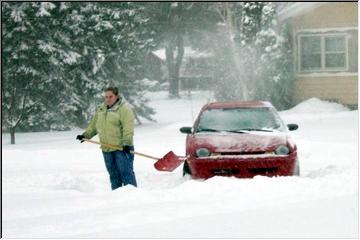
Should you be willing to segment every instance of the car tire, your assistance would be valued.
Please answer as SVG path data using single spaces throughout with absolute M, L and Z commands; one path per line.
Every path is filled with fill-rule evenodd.
M 183 176 L 190 175 L 191 177 L 191 171 L 187 162 L 188 161 L 184 161 L 183 168 Z

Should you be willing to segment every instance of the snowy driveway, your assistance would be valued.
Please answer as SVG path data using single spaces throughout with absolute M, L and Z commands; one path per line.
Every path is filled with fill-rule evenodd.
M 263 238 L 358 238 L 358 111 L 349 111 L 338 105 L 312 99 L 291 110 L 280 113 L 286 123 L 299 123 L 299 129 L 291 133 L 298 145 L 302 176 L 270 178 L 259 176 L 252 179 L 241 179 L 221 177 L 215 177 L 205 181 L 193 180 L 182 177 L 181 167 L 170 173 L 156 171 L 152 165 L 154 161 L 137 157 L 135 161 L 135 167 L 139 188 L 128 186 L 116 191 L 111 192 L 101 153 L 97 146 L 89 144 L 80 144 L 75 141 L 75 137 L 80 131 L 17 134 L 17 143 L 14 147 L 9 144 L 9 135 L 3 135 L 2 153 L 3 237 L 30 238 L 38 237 L 55 238 L 71 237 L 118 238 L 211 238 Z M 208 96 L 199 92 L 191 101 L 185 97 L 179 100 L 166 100 L 165 94 L 152 96 L 151 105 L 156 108 L 158 123 L 146 123 L 135 130 L 136 150 L 160 157 L 170 150 L 179 155 L 184 154 L 185 136 L 178 131 L 180 126 L 190 125 L 201 107 L 207 100 Z

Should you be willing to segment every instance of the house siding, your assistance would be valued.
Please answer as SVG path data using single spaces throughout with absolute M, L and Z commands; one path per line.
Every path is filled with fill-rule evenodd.
M 321 99 L 337 101 L 344 104 L 353 105 L 358 105 L 358 57 L 358 4 L 353 2 L 342 3 L 337 2 L 333 3 L 327 3 L 317 7 L 312 10 L 287 20 L 290 25 L 293 33 L 294 53 L 297 76 L 295 82 L 295 94 L 294 99 L 296 103 L 312 97 L 317 97 Z M 299 73 L 298 56 L 298 36 L 301 34 L 313 34 L 315 33 L 324 34 L 341 33 L 346 34 L 347 38 L 348 54 L 348 70 L 344 72 L 314 72 L 307 74 Z
M 300 102 L 310 98 L 315 97 L 325 100 L 334 101 L 349 105 L 356 105 L 358 102 L 358 76 L 338 76 L 336 77 L 299 77 L 295 83 L 295 101 Z
M 294 29 L 298 29 L 305 28 L 303 29 L 314 28 L 318 28 L 341 27 L 358 27 L 358 4 L 354 2 L 341 2 L 343 3 L 335 2 L 330 2 L 314 9 L 302 15 L 293 18 L 293 25 Z

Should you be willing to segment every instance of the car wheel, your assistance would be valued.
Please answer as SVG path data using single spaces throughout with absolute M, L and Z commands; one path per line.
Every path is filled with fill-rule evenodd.
M 190 175 L 191 175 L 191 171 L 187 162 L 188 161 L 184 161 L 183 168 L 183 176 Z

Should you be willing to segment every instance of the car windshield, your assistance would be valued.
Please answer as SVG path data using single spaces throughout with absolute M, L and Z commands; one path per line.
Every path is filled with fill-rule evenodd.
M 275 110 L 267 107 L 261 108 L 242 108 L 220 109 L 210 109 L 203 112 L 200 118 L 200 120 L 196 129 L 196 132 L 217 132 L 221 131 L 236 132 L 242 133 L 248 131 L 261 131 L 270 132 L 275 130 L 280 131 L 284 131 L 284 124 Z

